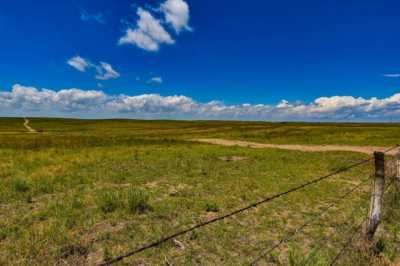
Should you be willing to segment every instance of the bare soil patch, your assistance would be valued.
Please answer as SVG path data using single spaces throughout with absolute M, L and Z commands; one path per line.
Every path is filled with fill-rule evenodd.
M 222 156 L 224 157 L 219 157 L 220 160 L 229 162 L 234 161 L 240 161 L 248 159 L 246 158 L 248 157 L 234 156 Z
M 29 119 L 25 118 L 24 121 L 24 126 L 28 131 L 30 133 L 39 133 L 29 125 L 29 121 L 30 123 Z
M 361 146 L 339 145 L 315 145 L 293 144 L 268 144 L 252 142 L 235 140 L 219 139 L 214 139 L 208 138 L 206 139 L 196 139 L 193 141 L 218 145 L 229 146 L 236 146 L 252 148 L 260 149 L 261 148 L 272 148 L 290 150 L 294 150 L 308 152 L 335 151 L 345 151 L 362 153 L 367 154 L 373 154 L 374 151 L 385 151 L 388 147 L 368 146 Z M 398 150 L 393 150 L 387 153 L 390 155 L 395 155 Z

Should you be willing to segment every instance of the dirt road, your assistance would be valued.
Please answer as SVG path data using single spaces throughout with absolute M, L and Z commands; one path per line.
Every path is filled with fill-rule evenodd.
M 343 151 L 356 152 L 368 154 L 371 154 L 375 151 L 384 151 L 389 147 L 365 146 L 361 146 L 339 145 L 312 145 L 290 144 L 268 144 L 251 142 L 234 140 L 218 139 L 195 139 L 194 141 L 212 144 L 227 146 L 236 146 L 254 148 L 272 148 L 290 150 L 294 150 L 308 152 L 331 151 Z M 398 149 L 394 149 L 386 154 L 392 155 L 396 154 L 397 150 Z
M 33 133 L 37 133 L 37 131 L 31 127 L 30 128 L 29 121 L 30 123 L 29 119 L 25 118 L 24 119 L 24 127 L 29 131 L 27 132 Z

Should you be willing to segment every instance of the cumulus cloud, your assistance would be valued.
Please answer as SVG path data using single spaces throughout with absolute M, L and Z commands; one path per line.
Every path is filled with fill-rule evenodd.
M 86 11 L 87 10 L 81 9 L 80 12 L 80 16 L 81 20 L 86 22 L 89 21 L 94 21 L 101 24 L 105 24 L 106 22 L 102 13 L 91 14 Z
M 168 0 L 162 4 L 160 8 L 163 13 L 164 13 L 165 19 L 166 22 L 172 25 L 172 26 L 177 33 L 181 32 L 183 29 L 186 30 L 191 31 L 192 29 L 189 25 L 190 13 L 189 6 L 185 1 L 181 0 Z
M 96 79 L 101 80 L 115 79 L 121 76 L 120 75 L 120 74 L 114 70 L 110 64 L 104 62 L 100 62 L 100 66 L 96 66 L 97 74 L 95 77 Z
M 120 38 L 119 43 L 120 45 L 125 44 L 131 44 L 148 51 L 158 51 L 160 44 L 164 43 L 167 44 L 174 44 L 174 41 L 170 35 L 164 28 L 161 24 L 159 20 L 155 18 L 147 11 L 139 7 L 137 10 L 137 14 L 139 18 L 137 22 L 137 27 L 134 29 L 128 28 L 124 36 Z
M 101 109 L 103 104 L 107 97 L 102 91 L 71 89 L 57 91 L 45 89 L 38 90 L 37 88 L 24 86 L 17 84 L 12 87 L 11 92 L 0 92 L 0 112 L 12 111 L 39 112 L 51 112 L 55 111 L 62 112 L 76 112 L 90 110 L 96 110 Z
M 121 45 L 126 44 L 131 44 L 147 51 L 158 51 L 161 44 L 168 44 L 170 45 L 175 43 L 175 41 L 164 27 L 164 25 L 170 25 L 178 35 L 182 30 L 193 31 L 189 24 L 190 16 L 190 12 L 189 5 L 183 0 L 167 0 L 157 8 L 151 8 L 152 11 L 161 13 L 164 17 L 164 19 L 160 20 L 156 18 L 148 11 L 140 7 L 137 8 L 138 21 L 136 22 L 136 26 L 130 25 L 132 24 L 125 20 L 120 21 L 124 24 L 128 26 L 124 36 L 120 38 L 118 43 Z
M 39 89 L 15 84 L 10 91 L 0 91 L 0 115 L 20 114 L 25 115 L 65 116 L 98 118 L 106 117 L 141 118 L 206 119 L 253 120 L 288 121 L 381 121 L 400 120 L 400 92 L 389 97 L 380 99 L 374 97 L 367 99 L 361 97 L 345 96 L 321 97 L 309 103 L 290 103 L 284 100 L 275 105 L 255 104 L 249 104 L 227 105 L 218 101 L 212 101 L 204 103 L 200 103 L 189 97 L 180 95 L 168 96 L 163 96 L 156 94 L 146 94 L 133 96 L 125 95 L 110 95 L 98 90 L 65 89 L 60 91 L 45 89 Z
M 92 68 L 96 69 L 96 73 L 95 78 L 99 80 L 102 80 L 115 79 L 121 76 L 120 75 L 117 71 L 116 72 L 113 68 L 109 63 L 104 62 L 100 62 L 100 64 L 98 65 L 94 64 L 87 60 L 79 56 L 77 56 L 68 60 L 67 63 L 79 71 L 84 72 L 88 69 Z
M 163 81 L 162 77 L 158 76 L 154 77 L 153 77 L 149 79 L 147 83 L 152 84 L 162 84 L 163 82 Z
M 91 66 L 91 65 L 87 60 L 79 56 L 75 56 L 68 60 L 67 63 L 68 64 L 72 67 L 79 71 L 83 72 L 87 71 L 85 70 Z

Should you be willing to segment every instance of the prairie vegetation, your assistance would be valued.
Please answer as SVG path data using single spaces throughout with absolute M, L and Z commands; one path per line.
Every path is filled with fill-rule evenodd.
M 364 154 L 348 152 L 321 152 L 309 153 L 271 149 L 253 149 L 210 145 L 191 141 L 197 138 L 211 137 L 283 144 L 337 144 L 390 146 L 396 144 L 400 138 L 400 126 L 393 124 L 318 124 L 297 123 L 156 121 L 41 119 L 30 119 L 30 126 L 41 133 L 29 135 L 23 125 L 23 119 L 0 119 L 0 265 L 93 265 L 171 233 L 243 206 L 368 157 Z M 122 265 L 246 265 L 262 251 L 269 247 L 289 231 L 294 229 L 360 182 L 369 178 L 373 168 L 372 164 L 368 164 L 234 217 L 209 226 L 123 261 Z M 264 260 L 260 265 L 326 265 L 336 254 L 354 231 L 354 227 L 365 217 L 369 205 L 370 185 L 366 184 L 319 220 Z M 398 262 L 400 223 L 399 198 L 395 190 L 389 190 L 385 197 L 383 220 L 377 235 L 379 250 L 372 254 L 359 253 L 357 245 L 352 248 L 340 262 L 345 265 L 387 265 Z

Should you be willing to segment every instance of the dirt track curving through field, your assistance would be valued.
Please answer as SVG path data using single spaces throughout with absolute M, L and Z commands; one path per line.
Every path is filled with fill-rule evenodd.
M 30 126 L 29 123 L 30 122 L 29 119 L 25 118 L 24 119 L 24 126 L 28 131 L 30 133 L 37 133 L 37 131 Z
M 366 146 L 361 146 L 339 145 L 313 145 L 291 144 L 269 144 L 259 143 L 244 141 L 208 138 L 206 139 L 195 139 L 194 141 L 205 143 L 212 144 L 227 146 L 236 146 L 252 148 L 257 148 L 255 149 L 264 148 L 272 148 L 288 150 L 292 150 L 308 152 L 335 151 L 345 151 L 363 153 L 367 154 L 371 154 L 375 151 L 385 151 L 388 147 Z M 394 149 L 386 154 L 395 155 L 398 149 Z

